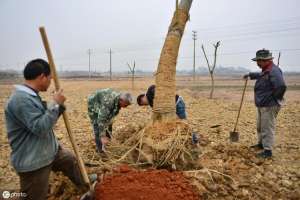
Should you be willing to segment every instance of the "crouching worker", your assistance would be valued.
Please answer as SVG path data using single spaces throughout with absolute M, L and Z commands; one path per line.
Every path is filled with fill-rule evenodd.
M 5 109 L 6 124 L 9 143 L 11 147 L 11 162 L 13 166 L 20 178 L 20 182 L 21 192 L 25 194 L 23 198 L 27 200 L 45 200 L 47 196 L 49 176 L 51 171 L 61 171 L 65 175 L 78 187 L 84 189 L 85 184 L 83 180 L 74 154 L 62 147 L 59 143 L 53 132 L 53 128 L 61 114 L 64 112 L 65 108 L 63 105 L 66 99 L 61 91 L 54 93 L 52 102 L 47 105 L 39 96 L 39 92 L 45 92 L 49 88 L 51 81 L 50 67 L 48 63 L 40 58 L 29 62 L 25 67 L 23 73 L 25 80 L 24 85 L 16 85 L 14 93 L 10 97 Z
M 143 106 L 150 105 L 152 109 L 155 95 L 155 85 L 151 85 L 148 89 L 146 93 L 147 94 L 141 94 L 137 97 L 137 101 L 138 105 Z M 185 104 L 182 97 L 176 94 L 175 96 L 176 108 L 176 113 L 179 119 L 186 119 L 187 117 L 186 118 Z
M 132 103 L 132 96 L 128 93 L 119 93 L 109 88 L 103 89 L 98 90 L 93 94 L 88 97 L 88 113 L 94 130 L 97 152 L 102 153 L 105 151 L 105 146 L 109 141 L 111 137 L 112 127 L 112 121 L 115 116 L 119 113 L 120 109 L 126 107 Z

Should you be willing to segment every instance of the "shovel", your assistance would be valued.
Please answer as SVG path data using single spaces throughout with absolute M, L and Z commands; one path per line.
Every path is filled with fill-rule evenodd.
M 67 111 L 63 112 L 63 117 L 68 134 L 73 149 L 78 162 L 80 171 L 84 181 L 89 187 L 89 191 L 83 196 L 85 196 L 85 200 L 94 198 L 94 190 L 95 184 L 92 185 L 88 177 L 88 175 L 82 159 L 79 153 L 78 147 L 77 146 L 75 142 L 74 136 L 71 130 L 68 118 Z M 60 90 L 60 86 L 57 74 L 56 69 L 51 51 L 46 33 L 44 26 L 39 28 L 43 42 L 45 48 L 49 63 L 52 77 L 54 81 L 56 91 Z
M 243 103 L 244 98 L 247 85 L 248 79 L 249 78 L 245 79 L 245 83 L 244 86 L 241 100 L 240 105 L 238 112 L 238 113 L 235 125 L 233 131 L 230 132 L 230 141 L 233 142 L 238 142 L 239 140 L 239 132 L 237 132 L 237 128 L 238 122 L 240 115 L 241 110 Z

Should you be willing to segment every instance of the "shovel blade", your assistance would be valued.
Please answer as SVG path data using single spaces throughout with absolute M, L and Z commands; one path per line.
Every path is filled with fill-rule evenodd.
M 230 141 L 233 142 L 238 142 L 239 140 L 239 133 L 234 131 L 230 132 Z

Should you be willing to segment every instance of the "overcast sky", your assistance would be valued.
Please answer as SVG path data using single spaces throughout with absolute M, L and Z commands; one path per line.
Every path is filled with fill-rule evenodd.
M 112 62 L 113 70 L 123 71 L 127 70 L 127 62 L 132 63 L 135 59 L 137 69 L 152 71 L 157 68 L 158 60 L 165 36 L 175 8 L 175 0 L 113 0 L 107 1 L 91 0 L 0 0 L 0 69 L 23 69 L 25 63 L 31 59 L 39 57 L 46 58 L 38 29 L 40 25 L 45 26 L 58 70 L 88 70 L 88 49 L 92 50 L 91 59 L 92 69 L 100 72 L 109 71 L 109 49 L 112 48 Z M 253 71 L 257 69 L 256 64 L 250 61 L 255 55 L 255 50 L 263 48 L 271 49 L 276 60 L 279 50 L 283 53 L 280 61 L 283 71 L 300 71 L 300 16 L 299 12 L 300 0 L 194 0 L 190 12 L 190 20 L 187 24 L 180 50 L 177 69 L 192 69 L 193 63 L 193 49 L 192 30 L 196 30 L 198 34 L 196 42 L 196 67 L 207 66 L 200 47 L 203 43 L 209 55 L 213 54 L 213 48 L 212 44 L 221 41 L 217 65 L 237 67 L 241 66 Z

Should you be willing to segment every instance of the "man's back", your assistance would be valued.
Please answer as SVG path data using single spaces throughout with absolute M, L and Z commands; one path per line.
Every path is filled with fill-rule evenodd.
M 99 123 L 99 121 L 103 121 L 104 119 L 109 120 L 119 113 L 120 108 L 118 104 L 118 100 L 120 95 L 120 93 L 116 92 L 109 88 L 107 89 L 102 89 L 98 90 L 93 94 L 88 97 L 88 113 L 92 123 Z

